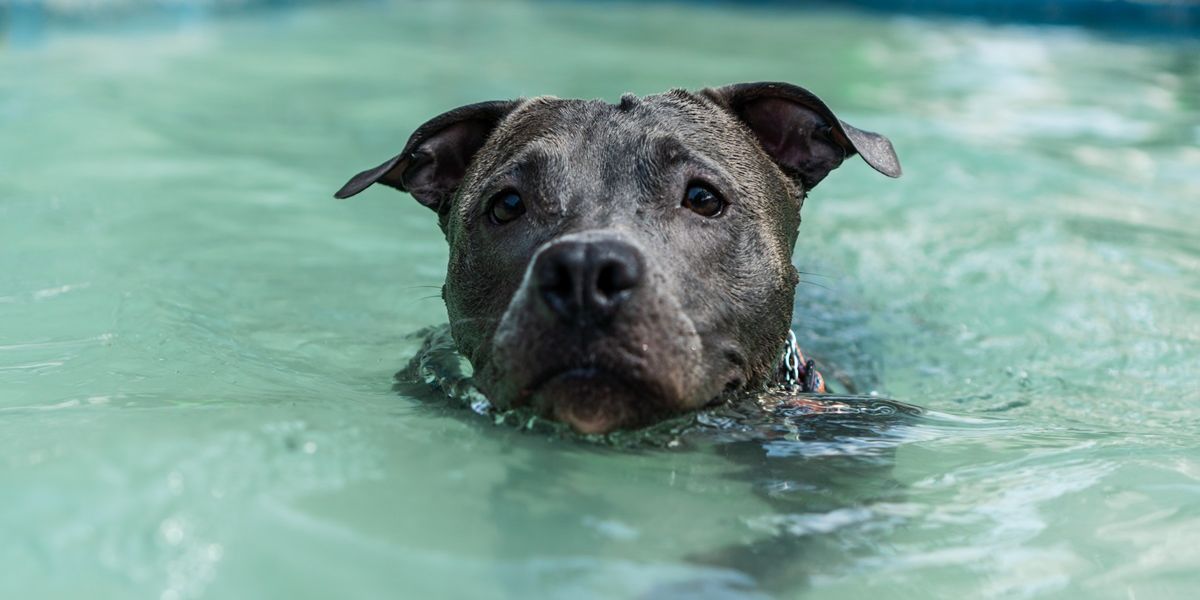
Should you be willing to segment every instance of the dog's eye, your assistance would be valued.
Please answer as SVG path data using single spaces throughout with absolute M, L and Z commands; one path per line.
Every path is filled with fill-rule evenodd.
M 501 224 L 507 223 L 514 220 L 525 213 L 525 207 L 522 199 L 515 191 L 507 190 L 496 194 L 491 198 L 489 212 L 490 217 L 494 223 Z
M 723 212 L 726 205 L 723 199 L 708 187 L 694 183 L 688 187 L 681 205 L 700 215 L 711 218 L 719 216 Z

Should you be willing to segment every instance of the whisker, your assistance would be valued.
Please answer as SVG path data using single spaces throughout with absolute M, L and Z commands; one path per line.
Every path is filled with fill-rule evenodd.
M 821 288 L 827 290 L 831 290 L 831 287 L 815 282 L 801 279 L 799 283 L 813 286 Z

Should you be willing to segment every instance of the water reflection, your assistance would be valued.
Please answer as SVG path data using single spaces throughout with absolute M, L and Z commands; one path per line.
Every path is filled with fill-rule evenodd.
M 541 530 L 568 531 L 582 523 L 594 532 L 597 543 L 621 544 L 638 540 L 643 533 L 622 522 L 602 518 L 629 512 L 572 475 L 585 471 L 579 463 L 619 458 L 611 463 L 627 463 L 633 457 L 669 462 L 690 455 L 719 459 L 723 466 L 708 475 L 689 472 L 689 477 L 735 487 L 771 509 L 767 514 L 730 507 L 743 541 L 676 548 L 683 561 L 706 569 L 650 586 L 649 598 L 724 593 L 742 596 L 804 588 L 811 574 L 861 547 L 851 538 L 892 525 L 897 516 L 873 507 L 901 504 L 904 488 L 891 476 L 897 447 L 914 439 L 911 430 L 923 422 L 922 410 L 911 405 L 870 396 L 836 395 L 800 395 L 779 391 L 756 394 L 707 411 L 677 418 L 643 430 L 582 437 L 557 424 L 517 411 L 494 412 L 473 387 L 445 327 L 421 331 L 426 343 L 407 368 L 397 374 L 396 391 L 437 404 L 454 403 L 461 417 L 479 423 L 479 436 L 524 435 L 534 450 L 503 458 L 507 466 L 503 483 L 491 487 L 491 503 L 505 527 L 499 530 L 498 555 L 512 556 L 531 546 L 523 532 Z M 568 534 L 536 541 L 539 553 L 569 555 L 579 542 Z M 661 497 L 641 499 L 659 511 L 676 491 L 664 490 Z M 651 467 L 646 476 L 659 479 L 662 473 Z M 711 526 L 707 523 L 687 523 L 691 528 Z

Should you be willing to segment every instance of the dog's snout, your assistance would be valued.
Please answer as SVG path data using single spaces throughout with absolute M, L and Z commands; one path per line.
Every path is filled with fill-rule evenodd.
M 534 277 L 542 301 L 559 317 L 574 322 L 601 322 L 613 316 L 641 282 L 643 273 L 642 261 L 639 251 L 631 244 L 617 240 L 604 240 L 586 241 L 559 241 L 538 254 L 534 268 Z

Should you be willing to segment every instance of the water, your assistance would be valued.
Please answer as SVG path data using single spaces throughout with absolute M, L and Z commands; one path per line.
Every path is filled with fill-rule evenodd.
M 155 20 L 129 19 L 13 33 L 0 57 L 0 597 L 232 598 L 237 597 L 663 597 L 673 592 L 748 597 L 1006 597 L 1186 598 L 1200 586 L 1200 235 L 1200 50 L 1194 40 L 1111 37 L 1086 31 L 907 19 L 869 13 L 755 10 L 677 5 L 377 2 Z M 391 379 L 420 343 L 408 334 L 446 319 L 437 294 L 447 256 L 431 214 L 406 196 L 379 189 L 342 203 L 328 197 L 348 176 L 393 154 L 422 120 L 461 103 L 523 95 L 596 97 L 762 79 L 791 80 L 820 93 L 848 122 L 892 137 L 907 175 L 892 182 L 854 160 L 828 178 L 808 202 L 795 263 L 809 273 L 796 315 L 803 346 L 883 395 L 925 407 L 925 414 L 798 425 L 763 436 L 694 437 L 656 446 L 611 445 L 493 423 L 457 405 L 393 392 Z M 705 426 L 735 430 L 742 417 L 717 412 Z

